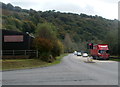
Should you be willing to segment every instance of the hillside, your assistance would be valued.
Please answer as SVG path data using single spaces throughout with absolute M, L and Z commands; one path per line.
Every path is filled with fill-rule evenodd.
M 15 30 L 23 32 L 29 32 L 33 34 L 35 34 L 36 28 L 38 24 L 41 24 L 46 22 L 51 23 L 56 26 L 57 34 L 58 38 L 62 41 L 64 42 L 64 41 L 66 34 L 70 36 L 69 37 L 71 41 L 72 44 L 71 47 L 74 51 L 75 49 L 80 50 L 85 50 L 86 43 L 91 42 L 98 44 L 96 43 L 106 43 L 110 44 L 110 42 L 108 39 L 111 32 L 113 33 L 112 38 L 116 38 L 115 34 L 116 36 L 118 21 L 116 20 L 112 20 L 106 19 L 100 16 L 95 16 L 87 15 L 82 13 L 80 14 L 66 13 L 62 13 L 58 11 L 52 10 L 41 12 L 43 11 L 36 11 L 32 9 L 29 10 L 23 9 L 17 6 L 14 6 L 10 4 L 6 4 L 2 3 L 2 20 L 3 18 L 2 24 L 3 26 L 1 27 L 8 29 Z M 111 49 L 113 49 L 113 47 L 111 44 Z M 115 33 L 112 31 L 116 31 Z M 116 43 L 117 45 L 117 41 L 115 41 Z M 113 44 L 115 45 L 114 42 Z M 77 47 L 80 46 L 82 47 Z M 115 46 L 114 49 L 116 48 Z M 118 39 L 114 39 L 116 40 Z

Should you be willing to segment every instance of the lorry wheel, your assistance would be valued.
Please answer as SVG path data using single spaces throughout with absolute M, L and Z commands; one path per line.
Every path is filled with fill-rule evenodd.
M 100 57 L 96 56 L 96 60 L 100 59 L 98 58 Z
M 96 58 L 95 56 L 96 60 L 98 59 L 96 55 Z
M 95 56 L 92 56 L 94 60 L 95 58 L 96 60 Z

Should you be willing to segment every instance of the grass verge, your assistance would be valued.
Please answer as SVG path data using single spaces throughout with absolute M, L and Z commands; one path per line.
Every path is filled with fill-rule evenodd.
M 67 54 L 63 54 L 60 56 L 56 57 L 56 60 L 54 62 L 50 63 L 48 63 L 38 59 L 10 59 L 0 60 L 1 62 L 2 60 L 2 71 L 9 70 L 23 69 L 27 69 L 40 67 L 44 67 L 53 65 L 58 64 L 62 61 L 61 60 L 63 57 L 69 55 Z
M 116 61 L 120 62 L 120 59 L 111 59 L 109 60 Z
M 120 62 L 120 56 L 110 56 L 110 59 L 108 60 L 116 61 Z

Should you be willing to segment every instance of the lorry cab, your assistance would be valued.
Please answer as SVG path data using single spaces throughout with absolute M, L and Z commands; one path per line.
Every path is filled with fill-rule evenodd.
M 99 58 L 102 59 L 109 59 L 110 53 L 109 55 L 109 50 L 99 50 L 98 53 Z
M 97 44 L 99 45 L 95 45 L 94 44 L 93 49 L 92 48 L 90 54 L 91 52 L 91 57 L 92 55 L 94 59 L 109 59 L 110 54 L 109 53 L 108 44 Z

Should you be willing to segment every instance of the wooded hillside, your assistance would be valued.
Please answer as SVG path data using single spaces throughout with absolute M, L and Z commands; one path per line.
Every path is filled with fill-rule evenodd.
M 86 43 L 91 42 L 95 43 L 96 44 L 105 43 L 110 45 L 110 50 L 115 50 L 110 52 L 113 54 L 117 54 L 118 38 L 117 40 L 118 34 L 117 36 L 118 24 L 118 20 L 112 20 L 106 19 L 100 16 L 95 16 L 87 15 L 82 13 L 80 14 L 66 13 L 62 13 L 58 11 L 53 10 L 45 11 L 37 11 L 32 9 L 28 10 L 20 8 L 21 7 L 11 5 L 10 3 L 8 4 L 6 4 L 2 3 L 2 28 L 3 28 L 20 31 L 23 32 L 28 32 L 33 34 L 36 36 L 35 34 L 38 24 L 47 23 L 45 22 L 50 23 L 54 25 L 56 29 L 57 33 L 57 38 L 58 38 L 64 43 L 65 47 L 65 51 L 69 51 L 70 52 L 74 50 L 81 50 L 86 51 Z

